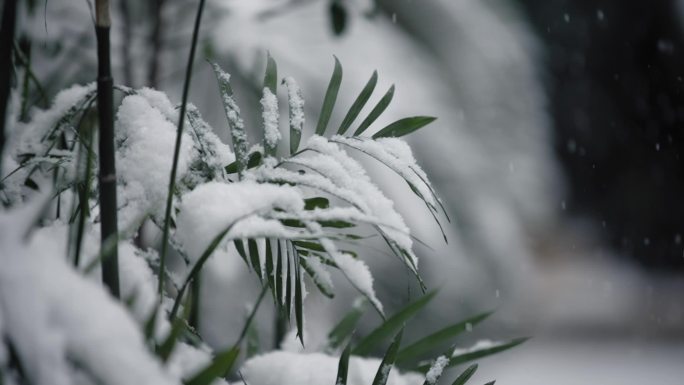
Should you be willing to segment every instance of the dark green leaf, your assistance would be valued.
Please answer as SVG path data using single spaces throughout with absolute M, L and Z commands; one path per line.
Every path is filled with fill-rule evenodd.
M 477 363 L 472 365 L 470 366 L 460 374 L 452 384 L 453 385 L 463 385 L 473 376 L 476 371 L 478 367 Z
M 232 143 L 236 158 L 238 175 L 241 177 L 246 167 L 242 160 L 246 157 L 248 151 L 247 146 L 246 135 L 238 107 L 232 97 L 233 93 L 229 80 L 229 75 L 223 71 L 217 63 L 210 62 L 215 73 L 219 85 L 219 89 L 222 99 L 225 113 L 229 124 Z
M 373 349 L 402 327 L 410 319 L 420 310 L 433 299 L 437 292 L 432 291 L 407 305 L 390 318 L 360 341 L 353 352 L 356 355 L 366 355 L 372 352 Z
M 303 241 L 293 241 L 292 243 L 299 248 L 322 252 L 326 252 L 324 248 L 321 244 L 313 242 Z
M 184 382 L 187 385 L 209 385 L 215 380 L 223 377 L 229 374 L 239 354 L 239 347 L 232 347 L 232 348 L 217 354 L 208 366 L 201 370 L 190 379 Z
M 248 239 L 248 246 L 251 264 L 257 275 L 260 281 L 263 279 L 260 263 L 260 259 L 259 252 L 256 240 L 252 239 Z
M 311 198 L 305 199 L 305 210 L 312 210 L 316 208 L 318 208 L 325 209 L 329 207 L 329 201 L 327 198 L 323 197 L 315 197 Z
M 278 305 L 278 310 L 281 311 L 283 310 L 283 304 L 282 300 L 283 294 L 283 282 L 282 278 L 283 274 L 283 259 L 281 245 L 281 241 L 277 240 L 277 250 L 276 273 L 275 277 L 276 289 L 276 302 Z
M 337 134 L 342 135 L 346 132 L 366 104 L 375 88 L 378 78 L 377 71 L 374 71 L 371 77 L 348 111 L 339 128 Z
M 329 11 L 331 24 L 334 34 L 338 36 L 344 32 L 346 26 L 347 18 L 347 13 L 346 9 L 340 0 L 333 0 L 330 5 Z
M 465 331 L 489 317 L 493 312 L 485 312 L 461 321 L 442 329 L 423 338 L 413 343 L 400 351 L 397 358 L 397 362 L 405 362 L 410 360 L 417 359 L 421 355 L 432 350 L 438 349 L 442 344 L 449 344 L 450 339 L 454 338 Z
M 485 384 L 486 385 L 493 385 L 497 382 L 494 380 L 492 381 L 491 381 Z
M 312 269 L 306 259 L 300 255 L 299 261 L 301 266 L 304 270 L 311 278 L 313 282 L 322 294 L 329 298 L 334 298 L 334 293 L 331 287 L 329 287 L 321 281 L 315 270 Z
M 496 345 L 492 347 L 475 350 L 470 352 L 456 355 L 451 356 L 449 367 L 454 366 L 467 362 L 478 359 L 501 352 L 509 349 L 519 345 L 523 343 L 529 339 L 527 338 L 518 338 L 510 341 L 506 343 Z
M 365 298 L 361 298 L 361 302 L 355 304 L 352 308 L 334 328 L 328 333 L 328 348 L 335 349 L 338 347 L 346 340 L 350 337 L 355 329 L 358 322 L 365 310 L 365 304 L 367 300 Z
M 418 116 L 414 117 L 410 117 L 401 119 L 385 127 L 371 137 L 374 139 L 389 137 L 401 137 L 411 133 L 433 122 L 437 118 L 424 116 Z
M 234 240 L 234 245 L 238 253 L 241 257 L 249 269 L 250 266 L 247 255 L 246 250 L 245 252 L 243 241 L 239 239 Z
M 302 282 L 301 282 L 303 278 L 300 269 L 300 260 L 295 248 L 293 255 L 294 259 L 295 273 L 295 314 L 297 329 L 297 335 L 304 346 L 303 336 L 304 332 L 303 325 L 303 303 Z
M 349 342 L 343 351 L 340 357 L 336 379 L 336 383 L 333 385 L 346 385 L 347 383 L 349 361 L 351 350 L 351 342 Z
M 337 57 L 334 57 L 335 61 L 335 66 L 324 99 L 319 117 L 318 123 L 315 131 L 316 135 L 324 135 L 334 107 L 337 97 L 342 78 L 342 67 Z
M 364 120 L 354 133 L 354 136 L 357 136 L 364 132 L 384 111 L 388 106 L 393 98 L 395 88 L 393 84 L 369 114 Z
M 292 251 L 293 247 L 291 243 L 288 242 L 285 249 L 286 253 L 287 270 L 286 283 L 286 301 L 285 299 L 286 307 L 286 319 L 290 320 L 292 308 L 292 286 L 293 264 L 292 259 L 293 261 Z
M 393 340 L 391 344 L 386 352 L 373 381 L 372 385 L 385 385 L 389 377 L 389 374 L 394 363 L 396 358 L 396 355 L 400 346 L 402 336 L 403 332 L 403 326 Z
M 271 291 L 274 301 L 276 300 L 275 286 L 274 267 L 273 254 L 271 244 L 271 240 L 267 238 L 266 243 L 266 273 L 267 277 L 268 285 Z
M 262 153 L 258 151 L 255 151 L 251 153 L 250 152 L 246 168 L 250 169 L 260 165 L 263 157 Z M 233 174 L 238 172 L 238 165 L 236 160 L 228 165 L 224 169 L 227 174 Z
M 267 60 L 264 81 L 264 88 L 268 88 L 275 96 L 277 93 L 277 79 L 278 81 L 277 72 L 277 66 L 275 61 L 269 53 L 267 53 Z

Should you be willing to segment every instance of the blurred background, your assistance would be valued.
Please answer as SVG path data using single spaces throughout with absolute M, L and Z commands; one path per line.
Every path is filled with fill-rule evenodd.
M 682 384 L 684 370 L 684 158 L 684 1 L 548 0 L 208 0 L 190 99 L 226 141 L 226 126 L 213 74 L 203 58 L 217 60 L 230 74 L 253 141 L 260 140 L 258 101 L 267 50 L 277 60 L 280 76 L 294 76 L 303 88 L 309 121 L 314 121 L 337 55 L 345 71 L 338 103 L 348 107 L 375 69 L 379 74 L 378 89 L 396 86 L 395 100 L 376 127 L 409 115 L 433 115 L 438 121 L 409 138 L 419 161 L 433 181 L 452 219 L 447 229 L 448 245 L 427 211 L 398 178 L 379 167 L 375 176 L 406 218 L 416 236 L 432 247 L 418 246 L 420 268 L 429 287 L 441 289 L 435 304 L 408 328 L 416 335 L 480 311 L 497 309 L 492 319 L 462 340 L 465 346 L 482 338 L 501 339 L 524 335 L 534 338 L 514 350 L 483 360 L 476 383 L 496 378 L 498 384 Z M 196 0 L 114 0 L 112 5 L 115 83 L 158 88 L 179 101 Z M 96 71 L 91 8 L 86 0 L 25 1 L 20 16 L 20 48 L 44 88 L 34 96 L 40 106 L 64 86 L 93 81 Z M 254 300 L 252 293 L 232 289 L 258 284 L 239 261 L 212 261 L 214 266 L 203 284 L 224 295 L 207 296 L 201 304 L 209 315 L 199 329 L 217 347 L 230 343 L 238 331 L 225 327 L 244 318 L 244 305 Z M 379 296 L 390 312 L 418 293 L 402 266 L 370 246 L 362 251 L 374 272 Z M 311 294 L 306 302 L 311 347 L 348 308 L 356 294 L 350 290 L 329 301 Z M 271 333 L 272 317 L 266 310 L 259 321 L 265 335 Z M 377 315 L 366 314 L 366 331 L 378 324 Z M 158 242 L 153 228 L 145 233 L 150 244 Z

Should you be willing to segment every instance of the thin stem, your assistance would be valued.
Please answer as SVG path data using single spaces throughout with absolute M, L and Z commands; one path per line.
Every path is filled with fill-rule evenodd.
M 182 96 L 182 100 L 180 109 L 173 161 L 171 171 L 166 205 L 160 259 L 160 271 L 163 272 L 165 268 L 165 263 L 168 246 L 169 230 L 174 189 L 178 163 L 187 102 L 192 72 L 192 68 L 198 39 L 200 22 L 205 2 L 205 0 L 200 0 L 196 16 L 193 33 L 191 48 L 188 60 Z M 164 279 L 164 274 L 159 274 L 158 289 L 160 302 L 163 297 Z
M 101 225 L 101 244 L 104 248 L 107 239 L 116 239 L 118 233 L 116 183 L 115 152 L 113 118 L 113 80 L 111 75 L 110 38 L 110 32 L 111 22 L 109 16 L 109 0 L 96 0 L 96 30 L 98 53 L 98 69 L 97 92 L 98 115 L 100 128 L 99 135 L 100 169 L 99 174 Z M 102 273 L 103 281 L 114 297 L 120 298 L 117 242 L 113 242 L 109 257 L 102 262 Z
M 2 24 L 0 28 L 0 170 L 1 166 L 2 155 L 6 140 L 5 135 L 6 112 L 11 84 L 12 54 L 12 44 L 14 39 L 14 35 L 16 19 L 16 0 L 6 0 L 3 9 L 2 20 Z

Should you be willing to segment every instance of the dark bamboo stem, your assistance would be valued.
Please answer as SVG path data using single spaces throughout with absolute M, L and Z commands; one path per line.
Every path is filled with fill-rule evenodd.
M 160 269 L 158 285 L 158 290 L 160 297 L 160 302 L 163 297 L 165 262 L 168 246 L 169 230 L 174 189 L 183 129 L 188 95 L 191 80 L 192 70 L 199 32 L 199 28 L 205 0 L 200 0 L 197 12 L 194 26 L 190 53 L 188 59 L 180 109 L 173 161 L 170 177 L 166 206 L 161 249 L 160 258 Z
M 114 297 L 120 298 L 117 239 L 118 235 L 115 155 L 113 117 L 113 81 L 111 73 L 110 40 L 110 31 L 111 23 L 109 15 L 109 0 L 96 0 L 96 30 L 98 54 L 97 103 L 98 104 L 100 165 L 99 174 L 101 233 L 101 244 L 103 248 L 108 239 L 113 239 L 108 255 L 102 260 L 102 273 L 103 281 Z
M 2 17 L 2 24 L 0 28 L 0 170 L 2 165 L 2 155 L 6 140 L 5 129 L 7 106 L 11 84 L 12 52 L 16 19 L 16 0 L 5 0 Z
M 153 3 L 154 24 L 150 38 L 150 43 L 152 51 L 149 64 L 148 77 L 148 86 L 156 89 L 159 85 L 159 77 L 160 57 L 162 49 L 163 17 L 162 13 L 165 2 L 165 0 L 155 0 Z

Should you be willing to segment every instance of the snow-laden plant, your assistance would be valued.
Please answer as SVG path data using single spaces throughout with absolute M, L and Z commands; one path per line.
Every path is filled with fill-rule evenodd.
M 412 117 L 399 120 L 369 135 L 364 135 L 392 100 L 393 86 L 354 130 L 350 130 L 373 92 L 378 78 L 374 73 L 336 130 L 328 130 L 343 70 L 337 59 L 314 134 L 302 141 L 305 123 L 304 100 L 294 78 L 284 78 L 290 130 L 287 142 L 279 130 L 278 79 L 275 62 L 269 56 L 261 101 L 264 141 L 251 146 L 226 73 L 213 62 L 233 147 L 224 144 L 192 104 L 187 107 L 188 130 L 182 134 L 172 200 L 172 217 L 166 218 L 164 202 L 168 192 L 170 161 L 173 156 L 179 109 L 161 92 L 146 88 L 137 90 L 119 86 L 122 97 L 116 117 L 116 160 L 118 165 L 119 237 L 118 242 L 122 300 L 128 305 L 128 312 L 90 280 L 110 251 L 97 247 L 99 212 L 96 180 L 92 175 L 98 164 L 88 124 L 95 95 L 94 86 L 75 86 L 58 94 L 50 110 L 35 110 L 29 123 L 15 122 L 9 152 L 12 170 L 3 176 L 0 194 L 6 210 L 0 217 L 3 228 L 16 227 L 2 235 L 4 273 L 0 277 L 0 330 L 5 338 L 0 362 L 5 378 L 15 382 L 45 383 L 51 367 L 56 383 L 68 383 L 74 377 L 85 383 L 168 383 L 207 384 L 230 373 L 258 303 L 233 348 L 213 354 L 197 332 L 197 296 L 187 295 L 209 258 L 241 258 L 264 286 L 259 301 L 269 292 L 282 318 L 293 318 L 298 337 L 304 343 L 303 311 L 307 275 L 323 296 L 335 296 L 331 272 L 338 269 L 386 321 L 363 339 L 351 338 L 363 306 L 357 306 L 331 330 L 325 351 L 334 356 L 346 345 L 339 359 L 337 384 L 346 384 L 348 367 L 377 366 L 373 384 L 425 381 L 433 385 L 446 368 L 504 350 L 523 342 L 484 343 L 466 350 L 451 347 L 431 361 L 430 354 L 489 315 L 485 313 L 454 324 L 400 349 L 403 325 L 435 296 L 432 291 L 388 318 L 374 290 L 371 273 L 362 256 L 344 248 L 364 241 L 357 228 L 372 228 L 385 242 L 390 250 L 421 282 L 408 225 L 350 152 L 376 160 L 400 175 L 437 219 L 441 203 L 402 137 L 430 123 L 434 118 Z M 170 244 L 186 263 L 183 269 L 165 270 L 155 249 L 141 250 L 133 241 L 138 227 L 147 217 L 161 229 L 170 220 Z M 244 365 L 245 373 L 260 384 L 254 371 L 277 360 L 293 364 L 338 361 L 335 357 L 280 352 L 255 358 Z M 394 339 L 380 364 L 360 358 L 374 353 L 394 335 Z M 47 200 L 50 208 L 37 230 L 31 225 L 39 206 Z M 403 377 L 387 375 L 393 366 L 426 374 Z M 15 297 L 15 290 L 30 294 Z M 102 352 L 91 346 L 108 346 Z M 97 332 L 98 324 L 108 328 Z
M 513 347 L 523 340 L 495 343 L 483 341 L 468 349 L 444 346 L 488 316 L 488 312 L 445 327 L 401 348 L 402 327 L 435 296 L 431 291 L 389 317 L 375 292 L 371 273 L 362 256 L 347 248 L 365 241 L 359 229 L 372 228 L 425 291 L 408 226 L 353 154 L 379 161 L 403 178 L 439 223 L 441 202 L 402 137 L 432 122 L 435 118 L 418 116 L 398 120 L 369 136 L 365 134 L 390 104 L 395 90 L 392 86 L 359 124 L 351 130 L 376 88 L 378 73 L 373 74 L 336 129 L 328 129 L 342 78 L 342 67 L 337 60 L 313 134 L 303 140 L 305 124 L 304 100 L 294 78 L 284 77 L 290 129 L 287 144 L 279 130 L 278 77 L 275 61 L 268 57 L 262 93 L 263 142 L 251 145 L 232 91 L 229 75 L 213 62 L 233 147 L 224 144 L 201 116 L 198 108 L 186 102 L 203 1 L 197 15 L 181 105 L 175 107 L 162 92 L 146 88 L 136 90 L 118 85 L 121 97 L 115 123 L 116 195 L 119 207 L 103 207 L 95 171 L 102 168 L 102 154 L 95 150 L 93 105 L 100 99 L 94 85 L 76 86 L 58 93 L 50 109 L 26 112 L 26 99 L 7 119 L 12 130 L 2 161 L 0 232 L 1 259 L 0 284 L 0 379 L 2 383 L 61 384 L 216 384 L 235 377 L 232 369 L 248 336 L 259 304 L 269 291 L 282 321 L 293 321 L 302 346 L 305 341 L 303 307 L 309 281 L 325 296 L 336 294 L 330 272 L 337 269 L 364 298 L 330 331 L 324 352 L 303 354 L 285 350 L 250 358 L 241 369 L 252 385 L 292 383 L 369 384 L 436 384 L 444 369 Z M 262 283 L 262 291 L 235 344 L 224 351 L 213 352 L 197 333 L 200 274 L 209 258 L 240 258 Z M 161 254 L 154 249 L 143 250 L 135 239 L 138 228 L 148 219 L 162 230 Z M 385 321 L 362 339 L 351 337 L 367 301 Z M 118 234 L 101 236 L 99 224 L 114 211 L 118 217 Z M 105 266 L 121 279 L 106 282 L 113 297 L 101 286 L 99 272 Z M 181 258 L 183 266 L 167 269 L 166 250 L 169 244 Z M 367 358 L 392 338 L 382 360 Z M 477 367 L 471 365 L 454 383 L 465 384 Z M 390 372 L 394 366 L 414 373 Z M 109 173 L 99 179 L 111 184 Z M 336 378 L 328 368 L 338 366 Z M 246 358 L 251 356 L 248 340 Z M 281 371 L 269 371 L 281 364 Z

